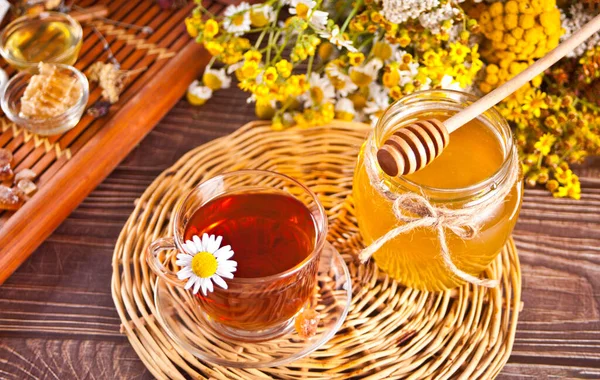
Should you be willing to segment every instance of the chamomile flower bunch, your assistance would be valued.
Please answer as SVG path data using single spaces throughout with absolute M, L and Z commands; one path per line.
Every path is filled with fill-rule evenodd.
M 199 3 L 192 16 L 185 21 L 188 31 L 213 57 L 200 83 L 194 83 L 190 90 L 200 104 L 215 91 L 229 87 L 232 78 L 242 90 L 249 93 L 248 102 L 254 102 L 257 116 L 272 119 L 274 129 L 281 129 L 294 125 L 309 127 L 326 123 L 335 117 L 360 121 L 376 120 L 393 101 L 414 91 L 435 88 L 465 89 L 470 87 L 482 66 L 477 44 L 469 38 L 477 23 L 468 18 L 456 2 L 441 0 L 416 1 L 412 0 L 355 0 L 341 1 L 319 0 L 268 0 L 264 3 L 252 5 L 244 2 L 227 7 L 221 17 L 215 17 Z
M 562 40 L 594 16 L 584 5 L 572 0 L 562 1 L 560 8 L 554 0 L 269 0 L 259 4 L 240 3 L 228 6 L 220 16 L 213 15 L 197 0 L 197 8 L 185 22 L 189 34 L 211 54 L 212 58 L 201 80 L 191 84 L 187 97 L 194 104 L 203 104 L 216 92 L 233 84 L 248 93 L 248 102 L 254 103 L 257 117 L 272 120 L 273 129 L 280 130 L 295 125 L 306 127 L 322 125 L 336 118 L 349 121 L 375 122 L 392 102 L 415 91 L 440 88 L 485 94 L 505 82 L 552 49 Z M 579 181 L 568 165 L 581 162 L 588 155 L 600 153 L 599 134 L 600 63 L 599 34 L 583 45 L 554 69 L 536 78 L 498 106 L 515 131 L 527 183 L 544 185 L 556 196 L 577 198 L 581 195 Z

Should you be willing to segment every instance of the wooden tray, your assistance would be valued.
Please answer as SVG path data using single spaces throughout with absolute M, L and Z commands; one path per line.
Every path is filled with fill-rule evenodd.
M 123 69 L 147 68 L 130 78 L 120 100 L 105 117 L 96 120 L 86 114 L 75 128 L 61 135 L 44 137 L 32 134 L 12 123 L 5 116 L 0 117 L 0 146 L 14 153 L 13 169 L 30 168 L 38 174 L 38 192 L 17 212 L 0 212 L 0 285 L 116 166 L 168 111 L 184 93 L 190 82 L 197 77 L 211 57 L 187 35 L 183 21 L 195 6 L 192 1 L 182 9 L 163 10 L 152 0 L 131 1 L 127 0 L 105 1 L 77 1 L 82 8 L 105 3 L 109 9 L 108 18 L 138 25 L 152 27 L 155 31 L 150 35 L 98 21 L 92 21 L 109 42 L 110 47 Z M 89 24 L 83 23 L 84 41 L 76 66 L 82 72 L 95 61 L 108 61 L 100 39 L 95 35 Z M 228 1 L 205 0 L 203 5 L 214 13 L 220 13 Z M 101 89 L 91 83 L 88 107 L 101 98 Z M 3 62 L 2 66 L 11 77 L 15 72 Z

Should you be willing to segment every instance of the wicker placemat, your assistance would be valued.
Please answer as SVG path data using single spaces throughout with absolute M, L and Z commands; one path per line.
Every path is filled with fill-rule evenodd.
M 427 293 L 405 288 L 392 281 L 372 263 L 365 266 L 357 265 L 353 257 L 362 245 L 355 219 L 351 196 L 352 178 L 357 152 L 368 131 L 366 126 L 354 123 L 335 122 L 326 127 L 275 132 L 265 123 L 250 123 L 231 135 L 212 141 L 189 152 L 172 167 L 161 174 L 143 194 L 120 235 L 114 253 L 112 287 L 113 298 L 122 322 L 123 331 L 144 363 L 157 378 L 187 378 L 244 379 L 266 378 L 343 379 L 354 377 L 395 379 L 399 378 L 420 379 L 436 378 L 489 379 L 497 375 L 509 357 L 513 344 L 520 305 L 521 280 L 518 257 L 512 239 L 486 272 L 487 278 L 499 278 L 501 285 L 493 290 L 469 285 L 442 293 Z M 200 182 L 217 174 L 243 168 L 258 168 L 276 171 L 292 176 L 311 188 L 319 197 L 326 209 L 330 220 L 329 239 L 342 254 L 349 267 L 353 282 L 353 298 L 350 312 L 342 328 L 332 340 L 308 357 L 285 367 L 243 370 L 221 367 L 199 361 L 172 341 L 155 318 L 155 307 L 152 295 L 155 277 L 140 259 L 143 251 L 152 240 L 167 235 L 174 206 L 179 198 Z

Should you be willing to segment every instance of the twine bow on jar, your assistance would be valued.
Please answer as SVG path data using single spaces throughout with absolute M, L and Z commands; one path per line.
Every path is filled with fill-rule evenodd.
M 403 224 L 394 228 L 365 248 L 359 255 L 359 259 L 364 263 L 387 242 L 400 235 L 422 227 L 436 230 L 444 263 L 451 272 L 467 282 L 487 287 L 494 287 L 498 285 L 498 280 L 481 279 L 471 275 L 459 269 L 452 261 L 447 243 L 445 228 L 449 230 L 462 239 L 471 239 L 478 234 L 480 227 L 473 219 L 473 214 L 477 215 L 479 210 L 470 209 L 468 213 L 443 207 L 435 207 L 423 196 L 413 193 L 405 193 L 399 195 L 393 203 L 392 209 L 397 220 Z

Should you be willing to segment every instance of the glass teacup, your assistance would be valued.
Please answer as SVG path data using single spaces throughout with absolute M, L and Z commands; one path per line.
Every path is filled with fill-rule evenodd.
M 145 258 L 153 272 L 172 285 L 189 288 L 190 292 L 197 291 L 194 298 L 215 331 L 228 338 L 250 341 L 268 340 L 285 333 L 293 326 L 294 318 L 310 300 L 316 287 L 316 276 L 327 230 L 327 219 L 323 208 L 314 193 L 294 179 L 278 173 L 256 170 L 243 170 L 213 177 L 193 189 L 176 207 L 172 228 L 173 237 L 158 239 L 149 246 Z M 224 253 L 225 259 L 236 261 L 236 266 L 232 273 L 216 270 L 215 274 L 221 279 L 211 281 L 210 286 L 189 286 L 189 278 L 166 267 L 162 262 L 175 262 L 175 254 L 179 263 L 190 262 L 183 259 L 193 251 L 193 242 L 210 241 L 209 252 L 218 248 L 215 258 Z M 194 272 L 207 276 L 199 266 L 198 261 Z M 169 255 L 161 261 L 161 251 L 170 251 Z M 229 250 L 233 250 L 233 256 L 229 257 Z M 180 271 L 185 268 L 173 266 Z

